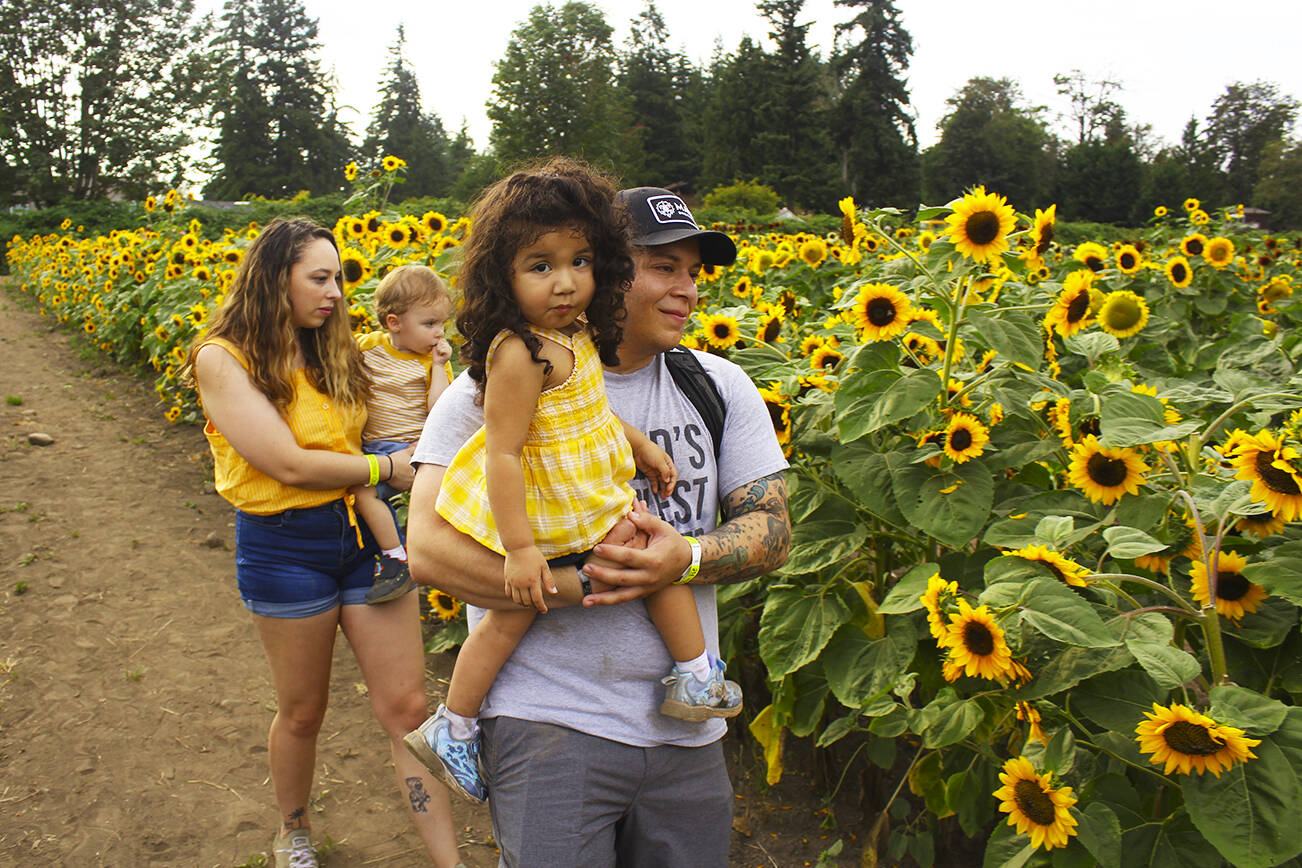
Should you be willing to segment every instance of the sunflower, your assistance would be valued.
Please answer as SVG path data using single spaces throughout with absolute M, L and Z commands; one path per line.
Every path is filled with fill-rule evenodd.
M 1018 833 L 1029 836 L 1033 847 L 1043 846 L 1045 850 L 1067 846 L 1068 838 L 1076 834 L 1077 822 L 1068 810 L 1077 802 L 1069 786 L 1053 788 L 1051 773 L 1037 774 L 1029 759 L 1020 756 L 1007 760 L 999 777 L 1004 786 L 994 792 L 994 797 L 1000 800 L 999 810 L 1009 814 L 1008 825 L 1015 827 Z
M 737 319 L 731 316 L 710 314 L 701 314 L 701 327 L 707 342 L 710 346 L 719 349 L 728 349 L 734 346 L 740 338 L 740 329 Z
M 1154 702 L 1152 712 L 1144 712 L 1146 719 L 1134 728 L 1140 752 L 1151 755 L 1150 762 L 1159 765 L 1165 763 L 1164 775 L 1176 770 L 1183 774 L 1212 772 L 1215 777 L 1239 762 L 1255 757 L 1250 748 L 1260 744 L 1260 740 L 1244 737 L 1244 731 L 1234 727 L 1217 723 L 1211 718 L 1184 705 L 1174 704 L 1165 707 Z
M 1074 249 L 1073 258 L 1083 264 L 1092 272 L 1101 272 L 1106 265 L 1108 257 L 1108 250 L 1100 244 L 1093 242 L 1083 242 Z
M 757 274 L 762 274 L 767 270 L 775 266 L 776 260 L 776 254 L 771 250 L 753 248 L 749 264 L 750 269 Z
M 435 615 L 443 621 L 451 620 L 460 614 L 462 607 L 461 602 L 445 592 L 435 589 L 430 589 L 427 593 L 426 597 L 431 614 Z
M 1006 643 L 1003 629 L 996 624 L 992 615 L 984 604 L 974 610 L 965 599 L 959 598 L 959 613 L 951 615 L 948 636 L 939 644 L 950 649 L 944 673 L 947 680 L 956 680 L 959 675 L 978 676 L 992 680 L 1000 680 L 1012 674 L 1011 653 Z
M 1071 586 L 1084 587 L 1089 585 L 1088 576 L 1092 573 L 1088 568 L 1046 546 L 1035 545 L 1002 553 L 1006 557 L 1018 557 L 1043 564 L 1060 580 Z
M 1302 472 L 1297 465 L 1298 452 L 1267 429 L 1258 434 L 1244 436 L 1233 450 L 1231 464 L 1237 469 L 1236 478 L 1252 480 L 1251 496 L 1286 522 L 1295 521 L 1302 513 Z
M 881 283 L 868 283 L 861 288 L 854 304 L 850 309 L 849 320 L 856 328 L 862 341 L 879 341 L 891 339 L 905 331 L 914 317 L 914 312 L 907 297 L 892 285 Z
M 1115 257 L 1118 270 L 1128 275 L 1137 273 L 1143 265 L 1143 258 L 1136 246 L 1129 244 L 1123 244 L 1117 252 Z
M 1045 210 L 1036 209 L 1034 221 L 1030 229 L 1029 236 L 1032 251 L 1040 258 L 1046 253 L 1054 237 L 1056 218 L 1056 203 Z
M 760 318 L 756 331 L 756 339 L 764 343 L 773 343 L 779 339 L 783 322 L 783 316 L 776 314 L 766 314 Z
M 393 172 L 402 167 L 406 166 L 406 162 L 401 158 L 387 154 L 380 162 L 384 172 Z
M 914 332 L 907 332 L 902 339 L 903 345 L 917 358 L 919 363 L 926 365 L 931 361 L 940 358 L 943 352 L 938 341 L 930 337 Z
M 954 213 L 945 219 L 949 226 L 949 238 L 959 253 L 980 262 L 994 262 L 1000 253 L 1008 249 L 1007 237 L 1015 225 L 1015 212 L 1003 196 L 993 193 L 987 194 L 983 186 L 977 186 L 960 200 L 949 203 Z
M 1186 212 L 1190 212 L 1197 209 L 1201 208 L 1201 203 L 1199 199 L 1191 197 L 1184 200 L 1183 206 Z
M 180 416 L 182 411 L 180 407 L 174 405 L 167 410 L 164 415 L 169 422 L 176 423 Z
M 1270 314 L 1277 313 L 1278 309 L 1273 306 L 1275 302 L 1293 295 L 1293 289 L 1287 277 L 1281 275 L 1273 278 L 1258 290 L 1258 308 L 1261 313 Z
M 1166 263 L 1164 270 L 1168 279 L 1175 288 L 1184 288 L 1189 286 L 1193 279 L 1193 273 L 1188 261 L 1184 256 L 1174 256 Z
M 1048 740 L 1040 725 L 1042 717 L 1039 711 L 1027 701 L 1016 702 L 1016 715 L 1018 720 L 1029 724 L 1028 742 L 1034 740 L 1047 747 Z
M 1207 225 L 1210 221 L 1210 217 L 1208 213 L 1202 209 L 1195 209 L 1189 213 L 1190 222 L 1196 225 L 1203 226 Z
M 944 433 L 943 450 L 946 456 L 959 465 L 982 454 L 985 446 L 989 441 L 988 430 L 983 423 L 974 416 L 959 412 L 952 417 Z
M 752 296 L 752 283 L 749 276 L 743 275 L 733 284 L 732 293 L 736 298 L 750 300 Z
M 838 205 L 842 218 L 840 233 L 843 241 L 847 244 L 852 244 L 856 238 L 855 226 L 856 220 L 856 209 L 853 197 L 846 197 L 839 200 Z
M 1228 238 L 1217 236 L 1208 240 L 1203 251 L 1203 258 L 1214 267 L 1220 269 L 1225 267 L 1233 261 L 1235 249 L 1233 242 Z
M 1061 337 L 1067 337 L 1081 330 L 1092 322 L 1090 307 L 1093 272 L 1083 269 L 1078 269 L 1069 273 L 1063 282 L 1063 288 L 1057 297 L 1054 305 L 1044 319 L 1044 326 L 1057 332 Z
M 785 448 L 789 444 L 791 435 L 790 404 L 781 393 L 776 383 L 772 386 L 758 390 L 766 405 L 779 443 Z
M 834 337 L 817 334 L 808 334 L 802 340 L 800 346 L 800 351 L 803 356 L 809 356 L 818 349 L 824 346 L 836 346 L 837 343 Z
M 347 181 L 351 182 L 355 180 L 358 170 L 358 166 L 356 161 L 350 161 L 345 167 L 344 173 Z
M 1109 448 L 1101 446 L 1094 435 L 1088 435 L 1074 447 L 1068 470 L 1068 481 L 1079 489 L 1092 501 L 1110 505 L 1124 494 L 1136 494 L 1150 468 L 1129 448 Z
M 927 590 L 919 596 L 928 614 L 928 623 L 931 634 L 942 648 L 947 646 L 950 635 L 945 622 L 943 597 L 958 595 L 957 581 L 945 582 L 937 572 L 928 579 Z
M 837 348 L 829 346 L 823 346 L 813 351 L 810 356 L 810 367 L 815 370 L 821 370 L 828 373 L 834 372 L 845 356 Z
M 1270 510 L 1263 512 L 1239 517 L 1234 526 L 1235 530 L 1252 535 L 1258 539 L 1264 539 L 1281 531 L 1287 524 L 1283 519 Z
M 148 196 L 144 201 L 144 207 L 147 212 L 152 212 L 157 206 L 157 199 L 153 196 Z
M 341 271 L 345 290 L 353 288 L 368 278 L 371 273 L 371 265 L 362 253 L 352 248 L 345 247 L 341 252 Z
M 1149 309 L 1144 299 L 1135 293 L 1128 290 L 1120 290 L 1107 293 L 1098 313 L 1100 328 L 1117 338 L 1123 338 L 1135 335 L 1145 327 L 1149 318 Z
M 1154 216 L 1159 218 L 1164 217 L 1169 213 L 1167 207 L 1163 205 L 1155 206 L 1154 212 Z
M 1245 615 L 1256 611 L 1260 602 L 1268 596 L 1265 589 L 1242 576 L 1241 571 L 1248 564 L 1247 559 L 1231 551 L 1221 551 L 1217 558 L 1216 593 L 1216 611 L 1236 623 Z M 1208 606 L 1211 602 L 1208 570 L 1205 560 L 1193 560 L 1191 571 L 1192 594 L 1201 606 Z
M 439 212 L 435 211 L 430 211 L 423 214 L 420 220 L 422 225 L 430 234 L 435 235 L 443 233 L 446 229 L 448 224 L 446 216 Z
M 817 268 L 825 261 L 828 255 L 827 244 L 820 237 L 813 237 L 801 243 L 798 254 L 799 258 L 811 267 Z

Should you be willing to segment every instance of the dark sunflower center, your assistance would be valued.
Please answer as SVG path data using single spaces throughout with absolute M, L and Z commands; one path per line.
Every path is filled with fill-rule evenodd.
M 895 321 L 897 314 L 895 303 L 890 298 L 874 298 L 867 303 L 865 312 L 867 318 L 872 325 L 880 328 L 888 325 Z
M 761 337 L 764 342 L 769 343 L 773 342 L 777 337 L 780 332 L 781 326 L 781 322 L 776 319 L 772 319 L 765 324 Z M 824 363 L 826 365 L 826 359 Z
M 363 271 L 361 264 L 357 261 L 352 259 L 348 259 L 343 262 L 342 271 L 345 282 L 352 283 L 360 281 Z
M 769 412 L 772 424 L 776 430 L 782 430 L 786 425 L 786 421 L 784 418 L 784 409 L 780 404 L 769 402 L 765 402 Z
M 963 627 L 963 643 L 970 653 L 979 656 L 986 656 L 992 653 L 995 647 L 993 635 L 986 625 L 977 621 L 970 621 Z
M 1272 466 L 1275 454 L 1263 451 L 1256 454 L 1255 468 L 1258 475 L 1271 490 L 1277 493 L 1287 495 L 1297 495 L 1302 493 L 1291 474 Z
M 1136 264 L 1136 259 L 1134 255 L 1128 252 L 1123 252 L 1119 258 L 1119 264 L 1121 268 L 1126 270 L 1133 269 Z
M 1191 756 L 1205 756 L 1217 753 L 1224 745 L 1213 737 L 1205 726 L 1182 720 L 1173 723 L 1164 731 L 1163 736 L 1168 746 L 1174 751 Z
M 1217 575 L 1216 597 L 1232 602 L 1241 599 L 1248 591 L 1251 583 L 1239 573 L 1226 573 L 1222 572 Z
M 971 431 L 966 428 L 958 428 L 950 435 L 950 445 L 953 450 L 957 452 L 962 452 L 972 446 L 973 440 Z
M 1171 275 L 1173 280 L 1178 283 L 1184 282 L 1188 275 L 1188 271 L 1182 263 L 1177 263 L 1172 266 Z
M 1100 419 L 1096 418 L 1088 418 L 1083 420 L 1079 424 L 1079 431 L 1082 436 L 1094 435 L 1097 436 L 1101 433 Z
M 1054 804 L 1037 781 L 1023 779 L 1018 781 L 1014 786 L 1014 801 L 1023 815 L 1036 824 L 1042 826 L 1050 826 L 1056 821 L 1056 813 Z
M 1095 453 L 1089 457 L 1086 467 L 1088 475 L 1093 482 L 1102 487 L 1115 487 L 1121 485 L 1127 478 L 1127 466 L 1123 459 L 1115 458 L 1110 458 L 1100 453 Z
M 1035 249 L 1037 254 L 1042 254 L 1047 251 L 1054 237 L 1054 228 L 1052 224 L 1047 224 L 1042 227 L 1040 238 Z
M 1086 290 L 1080 290 L 1075 297 L 1070 300 L 1067 310 L 1067 322 L 1072 323 L 1080 321 L 1085 315 L 1089 309 L 1090 293 Z
M 987 245 L 994 241 L 999 235 L 1000 223 L 998 216 L 992 211 L 979 211 L 970 215 L 964 225 L 965 234 L 972 243 L 978 245 Z
M 1185 250 L 1187 255 L 1199 256 L 1203 251 L 1204 246 L 1201 240 L 1195 239 L 1190 239 L 1185 244 Z
M 1086 257 L 1084 260 L 1084 264 L 1093 272 L 1100 272 L 1104 266 L 1103 260 L 1099 257 L 1091 255 Z
M 715 338 L 722 340 L 727 339 L 731 334 L 731 329 L 729 325 L 725 323 L 715 323 L 712 328 L 712 332 Z
M 820 361 L 820 365 L 823 369 L 828 370 L 835 368 L 841 357 L 835 353 L 826 353 Z

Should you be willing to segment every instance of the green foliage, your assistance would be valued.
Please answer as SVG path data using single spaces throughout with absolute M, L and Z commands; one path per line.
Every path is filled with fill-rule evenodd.
M 753 214 L 756 218 L 764 219 L 774 215 L 781 203 L 781 197 L 773 188 L 752 178 L 752 181 L 735 181 L 731 184 L 718 186 L 705 195 L 703 203 L 706 210 L 723 209 L 735 214 Z

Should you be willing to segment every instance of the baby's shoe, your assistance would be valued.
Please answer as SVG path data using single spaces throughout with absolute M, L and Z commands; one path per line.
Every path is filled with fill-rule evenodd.
M 480 738 L 478 733 L 467 739 L 457 739 L 450 733 L 451 722 L 446 715 L 446 707 L 441 704 L 435 714 L 426 719 L 417 729 L 404 736 L 404 742 L 411 753 L 432 773 L 438 773 L 451 788 L 473 803 L 481 804 L 487 799 L 487 789 L 480 771 Z
M 372 586 L 366 593 L 365 602 L 370 605 L 380 604 L 399 598 L 415 587 L 415 582 L 411 579 L 407 562 L 387 555 L 381 554 L 377 559 Z
M 670 674 L 661 680 L 668 688 L 660 710 L 662 714 L 687 721 L 698 722 L 713 718 L 732 718 L 742 710 L 742 696 L 739 684 L 724 679 L 725 664 L 711 655 L 710 677 L 702 683 L 691 673 L 681 669 L 675 664 Z

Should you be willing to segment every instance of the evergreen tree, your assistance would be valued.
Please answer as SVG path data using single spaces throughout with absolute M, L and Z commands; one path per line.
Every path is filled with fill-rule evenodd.
M 526 159 L 550 155 L 576 156 L 618 173 L 639 160 L 625 97 L 614 81 L 615 53 L 611 39 L 613 31 L 598 8 L 584 2 L 567 2 L 558 9 L 546 3 L 532 8 L 528 19 L 513 32 L 505 53 L 495 68 L 493 95 L 486 110 L 493 123 L 491 145 L 504 166 Z
M 404 55 L 405 31 L 400 24 L 395 44 L 390 48 L 390 61 L 379 91 L 381 99 L 374 112 L 362 150 L 366 157 L 375 162 L 389 154 L 403 158 L 408 163 L 402 197 L 431 196 L 447 196 L 454 179 L 449 152 L 449 142 L 441 121 L 434 113 L 424 113 L 421 106 L 419 86 L 414 73 L 407 65 Z
M 1277 140 L 1265 146 L 1259 166 L 1259 179 L 1253 193 L 1253 203 L 1270 212 L 1269 224 L 1274 229 L 1302 229 L 1302 143 Z
M 321 70 L 315 55 L 318 50 L 316 21 L 308 17 L 301 0 L 259 0 L 253 5 L 227 0 L 222 17 L 225 26 L 212 43 L 218 86 L 213 112 L 218 121 L 213 178 L 204 191 L 209 197 L 233 198 L 251 194 L 284 199 L 304 190 L 317 194 L 339 189 L 341 181 L 341 168 L 350 150 L 347 128 L 340 120 L 333 98 L 334 84 Z
M 638 134 L 642 160 L 639 170 L 626 176 L 627 182 L 637 185 L 665 186 L 685 190 L 692 189 L 700 170 L 700 141 L 694 128 L 692 107 L 696 102 L 701 83 L 700 74 L 682 53 L 672 51 L 667 47 L 668 33 L 663 20 L 653 0 L 648 0 L 647 6 L 633 22 L 627 51 L 621 58 L 620 86 L 629 94 L 629 108 L 635 130 Z
M 730 182 L 757 178 L 764 163 L 764 152 L 755 134 L 769 123 L 757 95 L 767 89 L 767 79 L 771 71 L 769 59 L 762 49 L 748 37 L 743 37 L 734 54 L 726 54 L 719 50 L 713 58 L 705 88 L 702 131 L 702 151 L 701 188 L 708 189 Z
M 1143 164 L 1134 150 L 1131 137 L 1118 117 L 1103 138 L 1091 138 L 1066 150 L 1063 154 L 1058 174 L 1056 199 L 1062 219 L 1127 224 L 1141 216 L 1136 212 L 1144 174 Z
M 110 193 L 137 197 L 169 177 L 179 176 L 187 160 L 182 153 L 201 107 L 194 88 L 198 77 L 190 50 L 199 38 L 192 21 L 193 0 L 5 0 L 0 5 L 0 162 L 12 179 L 0 193 L 0 198 L 46 206 L 64 198 L 90 199 Z
M 849 22 L 836 25 L 838 41 L 858 35 L 860 41 L 850 43 L 832 57 L 831 64 L 839 90 L 832 122 L 832 133 L 838 152 L 841 185 L 862 204 L 912 207 L 920 193 L 920 168 L 913 114 L 909 107 L 909 93 L 903 80 L 912 51 L 911 37 L 899 21 L 899 12 L 890 0 L 836 0 L 836 5 L 859 10 Z
M 924 190 L 928 202 L 943 202 L 951 200 L 973 185 L 984 184 L 987 191 L 1001 193 L 1022 210 L 1047 204 L 1054 156 L 1049 135 L 1041 118 L 1043 108 L 1023 105 L 1020 91 L 1012 80 L 978 77 L 969 80 L 959 93 L 946 101 L 952 110 L 940 121 L 941 139 L 923 154 Z
M 757 6 L 774 28 L 769 34 L 776 44 L 777 52 L 768 57 L 768 74 L 760 81 L 765 87 L 756 94 L 763 124 L 753 132 L 762 160 L 759 167 L 759 178 L 778 191 L 789 206 L 830 208 L 834 206 L 836 186 L 833 179 L 831 142 L 828 130 L 828 100 L 822 64 L 807 45 L 807 33 L 810 23 L 797 23 L 805 0 L 760 0 Z

